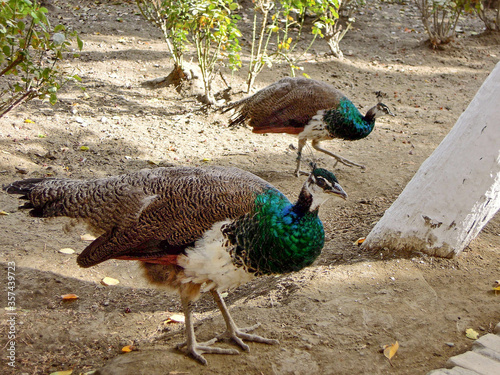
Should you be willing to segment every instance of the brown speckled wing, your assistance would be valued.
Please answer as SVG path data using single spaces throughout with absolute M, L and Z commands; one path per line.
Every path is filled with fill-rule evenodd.
M 315 80 L 299 77 L 295 78 L 287 77 L 261 90 L 249 97 L 229 105 L 226 110 L 236 109 L 235 117 L 230 122 L 230 126 L 248 122 L 255 133 L 272 133 L 270 132 L 297 134 L 301 132 L 303 128 L 319 110 L 326 110 L 336 107 L 344 95 L 329 84 Z
M 241 216 L 252 209 L 256 194 L 270 187 L 268 183 L 254 175 L 235 168 L 180 168 L 162 169 L 158 168 L 138 179 L 131 175 L 127 178 L 134 187 L 143 186 L 147 194 L 153 194 L 157 197 L 145 207 L 136 221 L 126 227 L 118 226 L 102 236 L 86 248 L 78 258 L 78 263 L 85 268 L 111 258 L 127 256 L 155 256 L 155 253 L 178 253 L 198 239 L 216 222 Z
M 85 180 L 57 179 L 28 179 L 15 182 L 3 188 L 9 193 L 21 194 L 23 199 L 30 200 L 23 208 L 30 208 L 32 216 L 43 217 L 66 216 L 83 220 L 97 233 L 103 234 L 89 245 L 78 257 L 78 263 L 84 267 L 89 267 L 111 258 L 144 258 L 178 254 L 197 240 L 216 222 L 239 217 L 252 209 L 256 194 L 272 187 L 267 182 L 248 172 L 235 168 L 212 167 L 204 168 L 179 167 L 181 168 L 159 168 L 99 179 Z

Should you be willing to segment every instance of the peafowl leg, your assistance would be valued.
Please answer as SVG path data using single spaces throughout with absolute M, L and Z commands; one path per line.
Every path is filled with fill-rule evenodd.
M 231 316 L 223 299 L 217 290 L 212 290 L 211 292 L 214 299 L 217 304 L 226 323 L 227 331 L 220 336 L 225 336 L 230 338 L 234 341 L 245 351 L 249 351 L 249 347 L 242 341 L 244 340 L 257 342 L 269 344 L 279 344 L 279 341 L 277 340 L 265 338 L 257 335 L 247 333 L 259 327 L 261 323 L 258 323 L 250 327 L 242 328 L 238 328 L 234 322 Z
M 306 138 L 300 139 L 299 137 L 298 145 L 297 160 L 297 164 L 296 169 L 294 173 L 298 178 L 301 173 L 305 174 L 304 172 L 300 171 L 301 160 L 302 154 L 302 150 L 306 143 L 307 139 Z M 306 174 L 309 175 L 309 173 Z
M 186 342 L 178 345 L 177 348 L 181 349 L 185 347 L 186 352 L 198 361 L 204 365 L 206 365 L 207 361 L 203 356 L 204 353 L 224 354 L 240 354 L 236 349 L 225 349 L 210 346 L 217 341 L 217 337 L 207 342 L 197 343 L 193 325 L 192 307 L 193 303 L 190 298 L 181 294 L 181 300 L 185 316 Z
M 317 150 L 326 154 L 336 159 L 336 162 L 333 168 L 337 165 L 338 162 L 342 162 L 341 163 L 351 167 L 355 166 L 365 170 L 365 166 L 362 165 L 349 160 L 335 154 L 320 147 L 320 142 L 316 140 L 312 140 L 312 147 Z

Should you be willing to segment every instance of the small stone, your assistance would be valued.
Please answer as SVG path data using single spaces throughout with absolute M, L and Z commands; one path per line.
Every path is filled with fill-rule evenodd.
M 453 347 L 456 345 L 452 342 L 446 342 L 445 344 L 449 347 Z

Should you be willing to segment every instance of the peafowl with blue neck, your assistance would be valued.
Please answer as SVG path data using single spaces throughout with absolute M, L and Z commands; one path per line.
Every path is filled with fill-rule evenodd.
M 230 104 L 223 108 L 223 112 L 235 110 L 228 126 L 234 126 L 247 123 L 252 128 L 254 133 L 285 133 L 298 135 L 298 154 L 295 175 L 299 176 L 303 148 L 309 139 L 313 148 L 335 158 L 336 162 L 334 166 L 339 162 L 351 167 L 356 166 L 364 169 L 364 166 L 335 154 L 321 147 L 320 142 L 336 138 L 354 141 L 367 137 L 375 127 L 375 119 L 383 115 L 394 115 L 386 105 L 380 102 L 372 108 L 363 116 L 351 101 L 342 93 L 327 83 L 301 77 L 294 78 L 286 77 L 262 89 L 251 96 Z
M 206 365 L 205 353 L 238 354 L 238 350 L 212 346 L 218 339 L 229 338 L 246 351 L 250 349 L 244 341 L 253 341 L 269 344 L 278 344 L 277 340 L 249 333 L 258 327 L 238 328 L 232 318 L 220 292 L 243 284 L 258 276 L 298 271 L 312 264 L 320 254 L 325 240 L 323 225 L 318 216 L 319 206 L 332 196 L 348 197 L 332 172 L 314 167 L 302 188 L 294 205 L 277 189 L 259 177 L 237 168 L 212 167 L 203 168 L 175 167 L 140 171 L 117 176 L 86 180 L 46 178 L 20 180 L 3 187 L 8 194 L 18 194 L 27 202 L 19 208 L 29 209 L 32 216 L 41 218 L 63 216 L 84 220 L 98 236 L 77 258 L 77 263 L 85 269 L 110 259 L 135 260 L 140 262 L 148 280 L 153 284 L 179 292 L 185 316 L 186 341 L 177 347 Z M 226 324 L 226 333 L 205 343 L 198 343 L 194 332 L 192 312 L 195 302 L 202 292 L 210 292 L 218 306 Z

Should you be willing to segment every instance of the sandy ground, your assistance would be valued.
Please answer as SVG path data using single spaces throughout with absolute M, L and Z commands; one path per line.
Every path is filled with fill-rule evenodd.
M 449 357 L 468 350 L 473 342 L 465 336 L 465 329 L 472 328 L 482 334 L 489 332 L 500 319 L 499 297 L 494 294 L 490 285 L 500 277 L 500 217 L 496 216 L 458 259 L 435 259 L 418 254 L 366 253 L 352 243 L 367 234 L 423 162 L 452 127 L 500 57 L 500 36 L 481 34 L 482 23 L 473 18 L 461 25 L 463 32 L 457 42 L 439 51 L 429 49 L 414 6 L 369 2 L 341 44 L 347 58 L 340 62 L 326 55 L 327 45 L 319 41 L 303 65 L 309 76 L 332 83 L 364 111 L 375 103 L 375 91 L 382 91 L 396 118 L 381 118 L 370 137 L 356 142 L 325 141 L 324 147 L 367 166 L 364 171 L 339 165 L 334 171 L 350 198 L 346 201 L 330 200 L 319 211 L 327 233 L 323 254 L 314 266 L 294 274 L 261 278 L 230 292 L 227 299 L 235 321 L 242 326 L 262 323 L 257 333 L 281 341 L 279 346 L 250 343 L 251 352 L 233 356 L 207 355 L 208 366 L 202 366 L 174 349 L 174 345 L 183 341 L 183 324 L 166 324 L 168 317 L 181 310 L 177 296 L 147 286 L 134 262 L 110 261 L 90 269 L 80 269 L 75 262 L 76 255 L 60 254 L 60 248 L 72 248 L 79 254 L 88 243 L 80 239 L 86 228 L 78 225 L 65 234 L 66 219 L 39 220 L 17 211 L 17 198 L 0 193 L 1 226 L 0 251 L 2 285 L 6 285 L 8 264 L 15 264 L 16 322 L 16 369 L 9 368 L 6 357 L 7 311 L 1 308 L 1 374 L 41 374 L 73 369 L 73 375 L 99 369 L 102 374 L 421 374 L 444 365 Z M 202 108 L 193 97 L 182 97 L 171 87 L 151 90 L 140 83 L 169 74 L 172 67 L 159 31 L 144 21 L 133 4 L 121 3 L 67 2 L 54 2 L 54 17 L 79 29 L 86 44 L 81 59 L 66 62 L 82 77 L 84 90 L 68 84 L 55 107 L 35 100 L 0 119 L 0 185 L 25 177 L 50 176 L 79 178 L 103 176 L 144 168 L 175 165 L 233 165 L 249 170 L 274 184 L 293 200 L 305 179 L 294 177 L 296 139 L 288 135 L 254 135 L 246 128 L 228 129 L 226 115 Z M 224 322 L 210 298 L 204 297 L 198 302 L 196 333 L 201 341 L 223 331 Z M 258 75 L 256 84 L 259 89 L 288 74 L 287 67 L 276 65 Z M 234 100 L 243 96 L 245 70 L 233 74 L 225 73 Z M 400 348 L 391 365 L 381 352 L 383 346 L 398 341 Z M 120 285 L 105 288 L 99 281 L 106 276 L 120 280 Z M 80 297 L 74 302 L 61 302 L 61 294 L 74 293 Z M 330 167 L 333 160 L 315 153 L 320 166 Z M 120 355 L 122 346 L 133 344 L 140 350 Z M 1 294 L 1 307 L 8 306 L 5 287 Z M 223 81 L 215 81 L 216 88 L 225 89 Z

